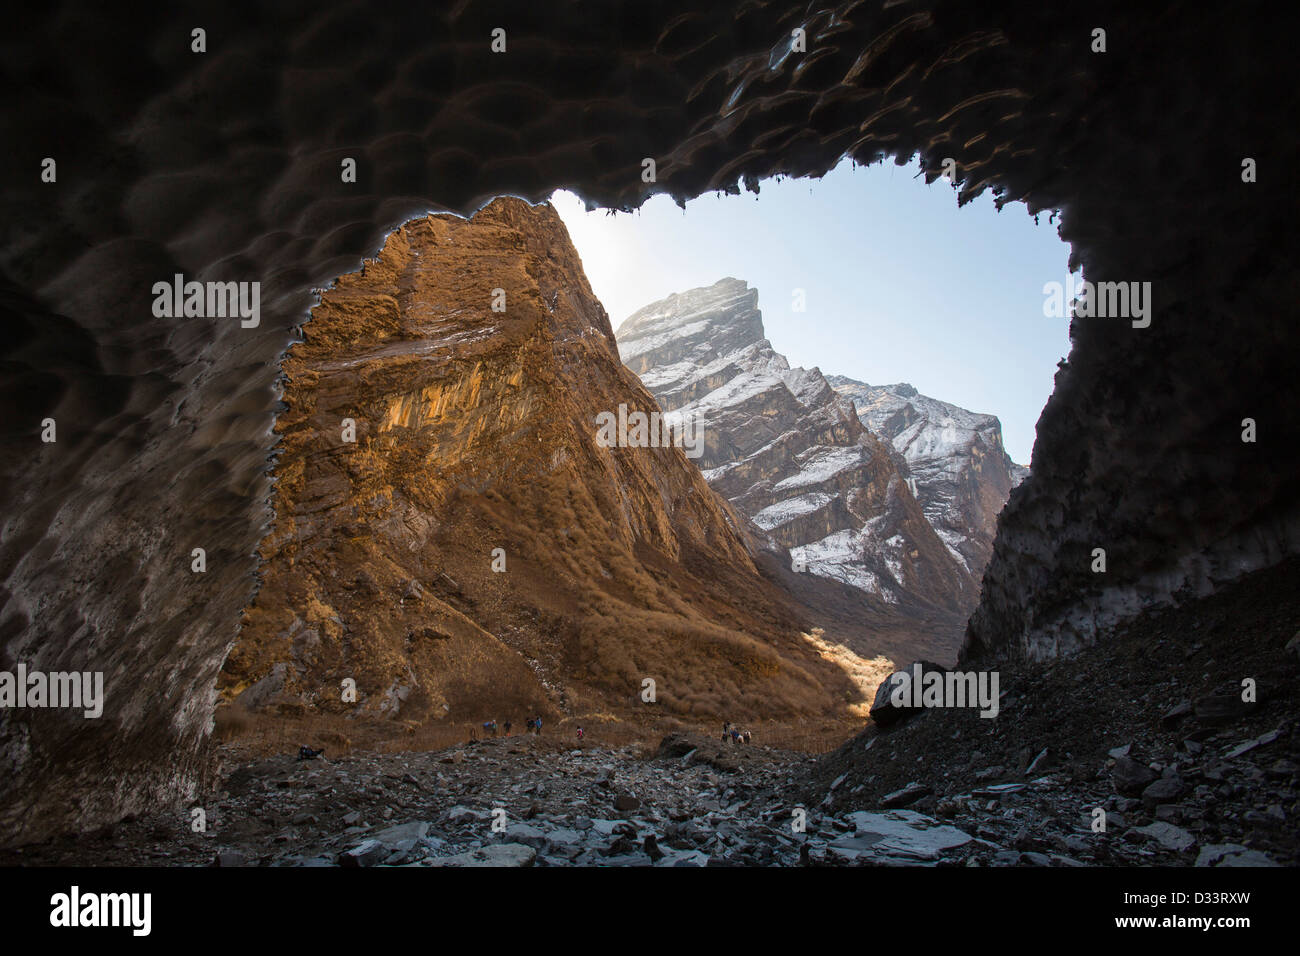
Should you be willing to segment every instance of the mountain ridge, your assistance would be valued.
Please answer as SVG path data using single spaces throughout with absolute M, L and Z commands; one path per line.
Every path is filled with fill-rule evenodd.
M 674 294 L 635 311 L 616 330 L 620 356 L 668 411 L 704 419 L 704 454 L 697 460 L 708 483 L 780 546 L 789 549 L 794 565 L 857 590 L 857 612 L 869 612 L 880 626 L 892 628 L 923 619 L 943 632 L 928 648 L 935 656 L 952 657 L 964 620 L 978 597 L 978 581 L 939 539 L 907 484 L 904 458 L 878 438 L 861 422 L 851 401 L 838 394 L 819 369 L 795 368 L 765 338 L 756 290 L 730 276 L 710 285 Z M 876 650 L 857 642 L 855 650 Z
M 902 456 L 913 479 L 913 488 L 929 521 L 952 552 L 979 578 L 991 557 L 998 515 L 1012 491 L 1028 474 L 1030 469 L 1013 462 L 1003 447 L 1000 420 L 996 415 L 974 412 L 922 394 L 907 382 L 875 387 L 840 374 L 826 377 L 838 393 L 852 400 L 862 423 L 887 442 Z

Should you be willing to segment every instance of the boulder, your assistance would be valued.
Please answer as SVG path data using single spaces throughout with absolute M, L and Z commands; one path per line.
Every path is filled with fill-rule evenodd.
M 916 782 L 911 782 L 903 788 L 884 795 L 881 799 L 881 806 L 887 809 L 907 806 L 928 795 L 932 792 L 929 787 Z
M 437 858 L 427 861 L 427 865 L 438 867 L 472 868 L 487 867 L 521 867 L 532 866 L 538 853 L 531 847 L 516 843 L 501 843 L 450 856 Z
M 1191 849 L 1195 844 L 1195 839 L 1189 832 L 1167 822 L 1158 821 L 1149 825 L 1135 828 L 1141 833 L 1154 840 L 1166 848 L 1176 851 L 1181 852 Z
M 893 810 L 886 813 L 853 812 L 846 818 L 855 828 L 853 834 L 839 837 L 830 844 L 840 855 L 863 854 L 875 860 L 901 863 L 908 862 L 937 860 L 944 852 L 964 845 L 972 839 L 970 835 L 956 828 L 919 813 L 907 810 Z
M 1243 701 L 1239 693 L 1232 693 L 1207 695 L 1200 698 L 1195 702 L 1194 713 L 1199 722 L 1207 726 L 1221 726 L 1232 722 L 1248 714 L 1251 705 Z
M 1173 802 L 1180 798 L 1186 791 L 1186 787 L 1181 777 L 1176 774 L 1159 778 L 1143 789 L 1141 798 L 1143 803 L 1150 811 L 1160 805 Z
M 1171 729 L 1176 726 L 1185 718 L 1192 715 L 1193 711 L 1193 706 L 1190 701 L 1184 701 L 1169 710 L 1162 716 L 1160 721 L 1162 726 L 1167 729 Z
M 663 737 L 657 751 L 657 757 L 682 757 L 695 750 L 697 743 L 687 735 L 680 733 L 670 733 Z
M 548 834 L 541 828 L 526 823 L 512 823 L 505 831 L 503 835 L 506 842 L 521 844 L 539 850 L 546 846 L 549 841 Z
M 390 849 L 396 848 L 400 844 L 407 841 L 417 841 L 422 839 L 427 835 L 429 828 L 429 823 L 420 821 L 413 821 L 381 830 L 372 834 L 371 839 L 379 842 Z
M 1277 729 L 1247 741 L 1235 747 L 1224 755 L 1226 759 L 1234 759 L 1259 747 L 1274 743 L 1281 735 L 1281 730 Z
M 1136 795 L 1142 793 L 1144 789 L 1157 779 L 1157 774 L 1145 765 L 1128 757 L 1118 757 L 1115 761 L 1115 766 L 1112 771 L 1112 778 L 1115 788 L 1119 793 L 1127 795 Z
M 385 861 L 390 856 L 390 849 L 377 839 L 368 839 L 360 844 L 340 854 L 337 860 L 340 866 L 348 868 L 362 868 L 377 865 Z
M 918 675 L 922 680 L 926 674 L 933 672 L 946 673 L 947 668 L 932 662 L 917 660 L 901 670 L 895 672 L 878 686 L 869 714 L 877 724 L 888 726 L 910 715 L 917 710 L 908 703 L 912 698 L 912 688 L 908 686 L 905 702 L 901 705 L 895 703 L 891 698 L 895 688 L 907 681 L 908 685 Z
M 1262 853 L 1237 844 L 1214 844 L 1201 847 L 1195 865 L 1199 867 L 1212 866 L 1237 867 L 1275 867 L 1279 865 Z

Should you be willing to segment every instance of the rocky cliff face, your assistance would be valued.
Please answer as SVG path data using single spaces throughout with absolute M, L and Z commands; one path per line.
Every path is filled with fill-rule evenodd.
M 1003 448 L 1000 421 L 993 415 L 978 414 L 923 395 L 907 383 L 875 387 L 843 376 L 834 375 L 826 377 L 837 392 L 853 402 L 859 418 L 870 431 L 889 443 L 905 459 L 913 489 L 928 519 L 942 540 L 978 581 L 992 554 L 998 516 L 1012 490 L 1028 475 L 1028 469 L 1013 462 Z
M 447 215 L 412 221 L 389 237 L 380 255 L 326 293 L 285 363 L 285 408 L 276 426 L 283 442 L 275 469 L 275 529 L 262 545 L 263 584 L 221 678 L 224 696 L 282 712 L 316 711 L 414 720 L 510 718 L 521 726 L 525 713 L 737 714 L 747 708 L 765 716 L 829 713 L 845 679 L 803 641 L 778 592 L 757 570 L 742 526 L 678 447 L 600 447 L 595 419 L 604 410 L 657 408 L 648 392 L 619 364 L 608 319 L 591 292 L 564 227 L 551 208 L 500 198 L 469 220 Z M 657 682 L 657 706 L 640 701 L 644 678 Z M 356 681 L 357 702 L 343 700 L 343 681 Z
M 685 420 L 698 420 L 705 436 L 700 464 L 709 483 L 813 574 L 858 588 L 868 606 L 902 620 L 928 615 L 939 609 L 959 618 L 974 606 L 979 583 L 935 533 L 913 493 L 901 460 L 857 419 L 851 402 L 840 396 L 818 369 L 793 368 L 765 339 L 756 291 L 740 280 L 730 278 L 647 305 L 624 321 L 616 332 L 622 358 L 668 411 Z

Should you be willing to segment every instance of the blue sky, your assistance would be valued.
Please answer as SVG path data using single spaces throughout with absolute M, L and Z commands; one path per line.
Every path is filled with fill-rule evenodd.
M 856 167 L 846 160 L 820 180 L 764 180 L 759 197 L 706 195 L 687 203 L 685 213 L 666 196 L 656 196 L 632 214 L 586 213 L 579 199 L 562 191 L 551 199 L 567 226 L 593 288 L 616 327 L 634 310 L 665 296 L 734 275 L 757 288 L 767 337 L 793 364 L 850 376 L 872 384 L 909 382 L 924 394 L 1002 419 L 1005 447 L 1016 462 L 1029 463 L 1037 418 L 1051 390 L 1057 362 L 1068 353 L 1068 320 L 1044 317 L 1044 283 L 1066 281 L 1068 250 L 1045 213 L 1037 226 L 1020 203 L 997 212 L 988 193 L 959 210 L 953 188 L 941 180 L 927 187 L 916 165 Z M 793 311 L 795 289 L 804 289 L 806 312 Z

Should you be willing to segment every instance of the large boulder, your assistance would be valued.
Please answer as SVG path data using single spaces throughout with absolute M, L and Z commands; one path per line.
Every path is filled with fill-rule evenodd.
M 450 856 L 438 858 L 428 861 L 428 865 L 436 867 L 470 868 L 493 867 L 521 867 L 532 866 L 537 856 L 536 849 L 517 843 L 501 843 Z
M 1121 794 L 1132 796 L 1140 794 L 1151 784 L 1158 779 L 1158 775 L 1147 766 L 1126 756 L 1119 756 L 1116 760 L 1112 773 L 1112 777 L 1115 788 Z
M 911 687 L 907 688 L 902 705 L 891 699 L 895 689 L 919 676 L 922 680 L 927 673 L 936 672 L 942 674 L 947 672 L 947 667 L 928 661 L 914 661 L 905 668 L 895 672 L 879 685 L 869 713 L 872 719 L 881 726 L 891 725 L 914 713 L 919 709 L 912 706 L 910 702 L 912 698 Z
M 390 854 L 390 849 L 377 839 L 367 839 L 362 843 L 340 854 L 337 859 L 339 865 L 346 868 L 363 868 L 377 865 L 384 862 Z

